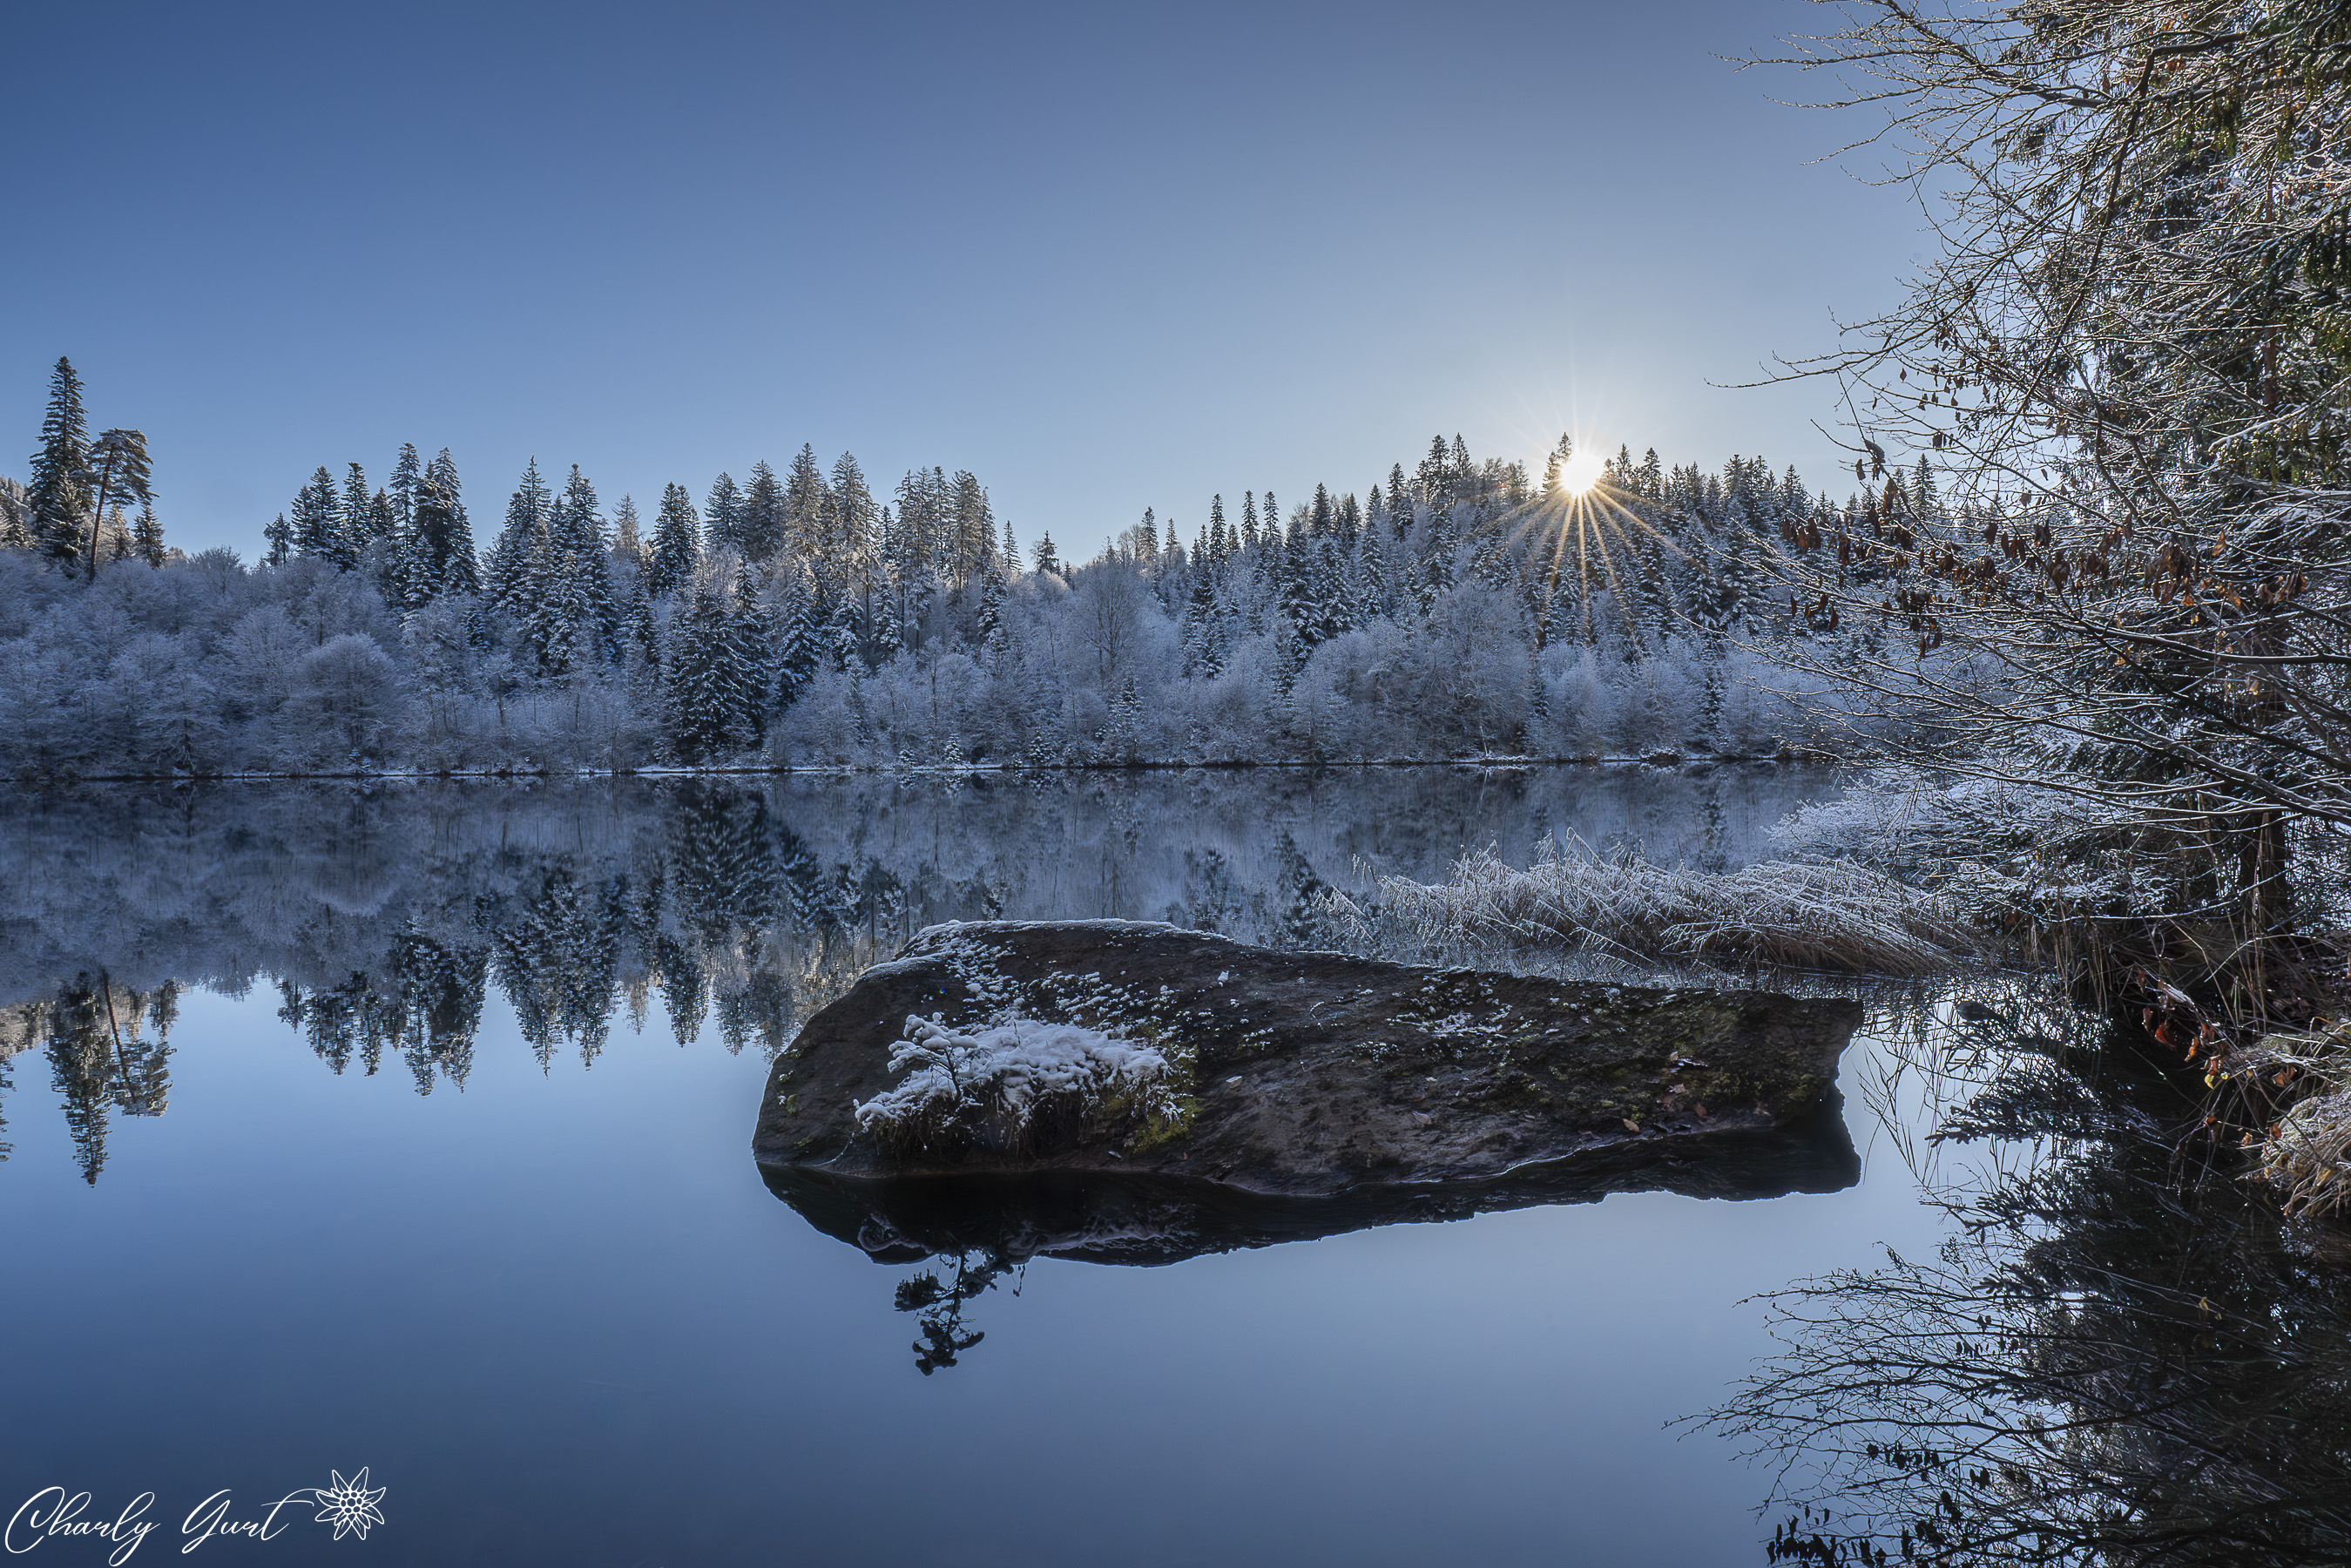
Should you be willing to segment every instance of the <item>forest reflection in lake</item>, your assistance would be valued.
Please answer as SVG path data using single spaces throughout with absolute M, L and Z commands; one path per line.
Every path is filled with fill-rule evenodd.
M 1257 773 L 1237 787 L 1230 773 L 977 775 L 956 780 L 789 776 L 755 781 L 674 779 L 517 787 L 437 783 L 165 790 L 119 789 L 0 800 L 0 871 L 18 895 L 0 918 L 0 1061 L 45 1048 L 89 1180 L 104 1166 L 109 1113 L 152 1114 L 167 1103 L 171 1023 L 182 987 L 277 990 L 279 1014 L 336 1072 L 402 1065 L 423 1093 L 470 1073 L 486 993 L 503 995 L 542 1067 L 565 1051 L 592 1063 L 621 1013 L 641 1031 L 656 1005 L 680 1044 L 711 1028 L 730 1051 L 782 1049 L 805 1016 L 925 925 L 957 918 L 1152 918 L 1274 946 L 1322 941 L 1317 895 L 1357 881 L 1357 866 L 1433 879 L 1464 851 L 1489 843 L 1522 858 L 1544 833 L 1644 847 L 1653 858 L 1717 865 L 1753 859 L 1779 815 L 1836 787 L 1823 770 L 1412 769 Z

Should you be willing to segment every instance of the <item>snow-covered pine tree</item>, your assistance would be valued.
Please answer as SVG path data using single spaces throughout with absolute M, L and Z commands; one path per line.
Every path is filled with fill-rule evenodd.
M 0 548 L 29 548 L 35 541 L 31 529 L 28 494 L 24 486 L 11 476 L 0 476 Z
M 1006 592 L 1002 573 L 991 560 L 981 571 L 978 609 L 975 628 L 975 638 L 981 648 L 993 651 L 999 647 L 1003 633 L 1003 607 Z
M 405 539 L 413 538 L 415 491 L 423 476 L 423 465 L 418 450 L 413 443 L 402 443 L 387 489 L 391 504 L 392 527 L 398 538 Z
M 665 486 L 656 522 L 646 570 L 647 588 L 654 595 L 674 593 L 688 580 L 701 560 L 701 524 L 685 487 L 672 482 Z
M 477 582 L 474 545 L 463 507 L 455 491 L 456 480 L 453 464 L 444 474 L 442 461 L 436 460 L 432 470 L 415 479 L 411 494 L 409 539 L 404 564 L 403 601 L 409 608 L 419 607 L 447 592 L 474 591 Z
M 536 564 L 548 537 L 553 496 L 537 467 L 535 456 L 530 459 L 507 507 L 503 527 L 486 559 L 485 577 L 488 597 L 493 604 L 513 615 L 526 613 Z
M 323 559 L 344 570 L 354 564 L 348 539 L 343 531 L 342 507 L 333 480 L 327 468 L 321 465 L 295 499 L 291 512 L 294 549 L 301 556 Z
M 264 563 L 272 566 L 281 565 L 293 557 L 294 530 L 285 512 L 281 511 L 263 530 L 265 542 Z
M 152 496 L 143 499 L 141 510 L 133 526 L 133 545 L 136 554 L 152 568 L 160 569 L 164 563 L 165 549 L 162 527 L 155 515 Z
M 763 563 L 789 540 L 790 530 L 786 488 L 765 459 L 755 462 L 744 489 L 732 530 L 724 536 L 718 534 L 716 520 L 717 503 L 713 496 L 713 539 L 722 538 L 751 564 Z
M 875 533 L 881 510 L 854 456 L 845 451 L 837 458 L 831 472 L 831 484 L 835 535 L 827 547 L 832 570 L 845 579 L 863 571 L 870 564 L 876 547 Z
M 433 485 L 439 511 L 429 528 L 420 526 L 418 531 L 427 566 L 426 582 L 429 596 L 445 592 L 478 593 L 481 584 L 477 553 L 467 511 L 463 502 L 461 481 L 450 450 L 444 446 L 426 469 L 425 478 Z
M 823 597 L 818 577 L 804 565 L 794 575 L 790 594 L 781 612 L 781 624 L 775 658 L 775 709 L 781 714 L 796 702 L 820 664 L 822 628 L 819 620 Z
M 951 482 L 951 573 L 957 581 L 967 581 L 987 571 L 996 539 L 995 521 L 987 492 L 969 470 L 958 470 Z
M 731 552 L 721 552 L 705 564 L 679 591 L 679 602 L 673 615 L 663 672 L 663 716 L 664 736 L 673 757 L 692 766 L 717 758 L 752 744 L 752 718 L 761 704 L 755 658 L 744 643 L 744 623 L 737 607 L 738 563 Z
M 722 548 L 739 549 L 738 538 L 742 522 L 743 493 L 728 473 L 722 472 L 713 484 L 705 503 L 702 522 L 706 547 L 713 550 Z
M 60 357 L 53 370 L 39 449 L 33 456 L 28 497 L 29 530 L 42 553 L 68 570 L 78 558 L 92 503 L 83 487 L 89 455 L 89 431 L 82 399 L 82 384 L 67 357 Z
M 342 488 L 340 506 L 344 538 L 353 563 L 357 565 L 383 537 L 381 526 L 389 522 L 388 517 L 379 517 L 374 493 L 370 489 L 360 463 L 350 462 Z
M 614 508 L 610 548 L 613 558 L 642 565 L 646 545 L 641 535 L 640 520 L 631 495 L 624 494 Z
M 805 444 L 791 461 L 782 490 L 780 525 L 778 542 L 793 549 L 804 560 L 814 562 L 827 560 L 836 534 L 833 497 L 810 444 Z
M 585 645 L 596 658 L 609 661 L 617 655 L 618 618 L 611 586 L 608 544 L 599 500 L 593 486 L 577 464 L 571 465 L 563 492 L 551 509 L 549 532 L 553 549 L 552 559 L 570 577 L 567 594 L 579 604 Z

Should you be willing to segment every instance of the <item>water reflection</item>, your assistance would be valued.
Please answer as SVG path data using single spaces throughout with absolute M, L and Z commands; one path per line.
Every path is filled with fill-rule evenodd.
M 620 1014 L 642 1032 L 655 1004 L 681 1045 L 711 1031 L 729 1051 L 780 1051 L 804 1017 L 925 924 L 958 918 L 1114 916 L 1161 919 L 1262 943 L 1319 943 L 1319 893 L 1354 883 L 1357 866 L 1433 878 L 1464 850 L 1487 843 L 1522 858 L 1546 831 L 1640 845 L 1655 859 L 1719 865 L 1754 858 L 1772 821 L 1836 787 L 1825 774 L 1777 770 L 1461 769 L 1041 776 L 951 782 L 800 777 L 747 781 L 640 780 L 540 787 L 443 784 L 161 790 L 93 789 L 75 795 L 0 796 L 0 862 L 16 900 L 0 917 L 0 1112 L 7 1107 L 16 1057 L 45 1051 L 88 1178 L 103 1167 L 111 1117 L 161 1113 L 168 1102 L 171 1016 L 183 985 L 243 996 L 260 984 L 277 991 L 278 1015 L 335 1073 L 405 1068 L 420 1093 L 466 1083 L 488 999 L 501 997 L 543 1068 L 569 1056 L 592 1066 Z
M 1959 1223 L 1940 1254 L 1801 1281 L 1775 1301 L 1782 1351 L 1711 1418 L 1778 1464 L 1784 1508 L 1770 1553 L 1782 1562 L 2297 1564 L 2351 1561 L 2351 1317 L 2337 1239 L 2291 1225 L 2246 1184 L 2190 1099 L 2138 1055 L 2126 1030 L 2063 1011 L 1975 1007 L 1943 1045 L 1936 1066 L 1955 1071 L 1956 1093 L 1934 1128 L 1932 1155 L 1969 1154 L 1963 1169 L 1924 1171 Z

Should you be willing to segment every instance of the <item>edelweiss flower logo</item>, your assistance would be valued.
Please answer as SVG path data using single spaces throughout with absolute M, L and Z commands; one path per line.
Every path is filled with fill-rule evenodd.
M 332 1487 L 314 1489 L 314 1496 L 321 1510 L 314 1518 L 317 1522 L 332 1522 L 336 1526 L 334 1539 L 339 1541 L 348 1532 L 355 1532 L 364 1541 L 370 1527 L 385 1523 L 385 1519 L 375 1504 L 385 1495 L 388 1489 L 367 1490 L 368 1468 L 363 1468 L 348 1482 L 338 1471 L 329 1471 L 334 1480 Z

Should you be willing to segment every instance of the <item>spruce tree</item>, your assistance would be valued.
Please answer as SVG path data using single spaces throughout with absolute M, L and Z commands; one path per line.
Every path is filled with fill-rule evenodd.
M 730 554 L 709 563 L 680 591 L 680 602 L 673 617 L 663 672 L 663 716 L 664 736 L 674 758 L 695 766 L 721 758 L 750 742 L 746 715 L 756 712 L 759 698 L 751 651 L 744 645 L 744 625 L 735 603 L 736 562 Z
M 444 475 L 438 460 L 432 470 L 416 480 L 411 497 L 412 517 L 411 538 L 406 556 L 402 599 L 411 609 L 426 603 L 444 593 L 474 591 L 477 580 L 472 537 L 461 502 L 455 494 L 455 477 L 453 467 Z
M 806 561 L 838 565 L 828 560 L 835 532 L 834 498 L 810 444 L 805 444 L 792 460 L 782 493 L 780 528 L 768 553 L 778 544 L 789 546 Z
M 296 554 L 329 560 L 340 568 L 349 568 L 353 562 L 342 528 L 342 507 L 333 479 L 324 465 L 316 469 L 310 481 L 297 495 L 291 511 L 292 542 Z
M 655 526 L 646 573 L 647 589 L 655 595 L 674 593 L 688 580 L 701 560 L 701 523 L 685 487 L 672 482 L 665 486 Z
M 722 531 L 718 522 L 719 502 L 715 491 L 711 506 L 713 538 L 734 548 L 748 564 L 764 562 L 789 540 L 793 524 L 789 517 L 784 484 L 763 459 L 754 464 L 732 527 Z M 812 470 L 813 460 L 803 448 L 803 456 Z
M 615 558 L 642 565 L 646 546 L 641 536 L 639 517 L 631 495 L 624 495 L 614 508 L 611 549 Z
M 486 587 L 492 602 L 513 612 L 521 611 L 530 588 L 534 565 L 546 540 L 552 510 L 552 494 L 539 473 L 533 456 L 511 497 L 501 531 L 488 556 Z
M 949 504 L 951 507 L 952 570 L 958 580 L 966 581 L 985 571 L 995 543 L 995 524 L 988 497 L 975 476 L 967 470 L 957 472 L 952 480 Z
M 608 660 L 617 654 L 617 612 L 611 587 L 609 553 L 598 497 L 578 465 L 572 465 L 562 494 L 549 512 L 549 547 L 538 573 L 541 582 L 562 579 L 560 598 L 578 618 L 574 624 L 580 649 Z
M 418 531 L 427 548 L 430 592 L 479 592 L 481 584 L 475 543 L 462 497 L 462 485 L 449 448 L 444 447 L 431 463 L 424 475 L 434 486 L 442 513 L 434 525 L 437 532 Z
M 272 566 L 283 565 L 293 554 L 294 530 L 285 512 L 281 511 L 264 529 L 265 548 L 264 563 Z
M 162 528 L 154 512 L 152 500 L 151 497 L 144 499 L 134 526 L 133 536 L 136 553 L 152 567 L 160 569 L 166 558 Z
M 743 505 L 742 492 L 729 474 L 722 472 L 714 483 L 705 504 L 703 520 L 705 537 L 710 549 L 739 549 L 738 538 Z
M 822 628 L 820 622 L 820 584 L 805 566 L 799 573 L 793 594 L 785 612 L 776 658 L 776 707 L 778 712 L 790 708 L 820 665 Z
M 379 538 L 373 496 L 369 487 L 360 464 L 350 461 L 343 485 L 340 507 L 343 534 L 354 562 L 361 559 Z
M 405 540 L 412 537 L 416 488 L 423 477 L 423 470 L 419 452 L 413 443 L 402 443 L 388 488 L 391 504 L 391 519 L 396 536 Z
M 831 544 L 831 564 L 836 572 L 852 573 L 863 570 L 875 549 L 874 533 L 880 508 L 854 456 L 845 452 L 836 461 L 831 471 L 831 485 L 836 536 Z
M 82 402 L 82 385 L 68 360 L 61 356 L 53 370 L 48 401 L 41 430 L 41 449 L 34 455 L 27 503 L 32 535 L 44 554 L 68 569 L 79 559 L 86 517 L 93 508 L 84 486 L 89 456 L 88 425 Z

